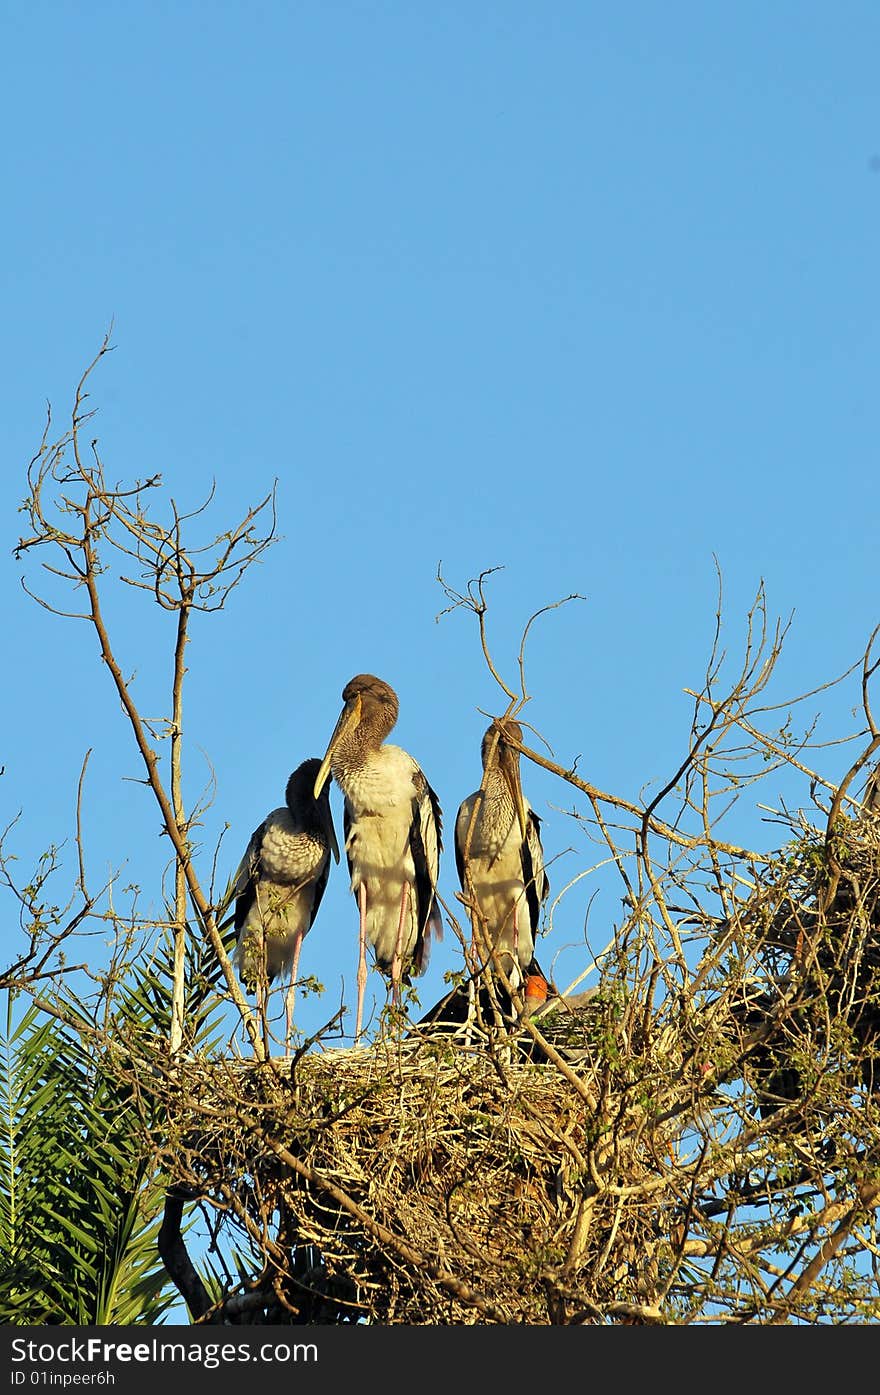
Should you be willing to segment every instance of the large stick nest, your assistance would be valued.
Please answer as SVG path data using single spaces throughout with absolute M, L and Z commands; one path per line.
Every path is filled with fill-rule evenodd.
M 174 1135 L 162 1150 L 179 1183 L 210 1196 L 270 1259 L 262 1289 L 276 1285 L 305 1322 L 366 1319 L 377 1323 L 548 1323 L 609 1304 L 620 1313 L 647 1310 L 646 1274 L 656 1267 L 659 1213 L 609 1195 L 596 1198 L 587 1160 L 597 1148 L 597 1124 L 584 1076 L 576 1084 L 551 1062 L 527 1060 L 505 1041 L 468 1047 L 438 1034 L 422 1039 L 382 1040 L 368 1048 L 311 1053 L 298 1060 L 192 1068 L 175 1082 Z M 616 1164 L 635 1185 L 655 1173 L 643 1140 Z M 564 1036 L 594 1034 L 604 1008 L 595 1002 L 578 1027 L 567 1009 Z M 614 1233 L 616 1263 L 607 1263 Z
M 827 1075 L 831 1066 L 854 1087 L 860 1083 L 874 1090 L 880 1027 L 880 819 L 870 816 L 851 821 L 840 819 L 832 837 L 810 836 L 775 865 L 746 909 L 744 924 L 758 946 L 758 957 L 767 968 L 766 987 L 753 995 L 741 1019 L 752 1029 L 763 1027 L 763 1042 L 755 1048 L 753 1064 L 768 1068 L 771 1081 L 770 1103 L 797 1098 L 822 1064 Z
M 710 1285 L 717 1294 L 737 1251 L 719 1238 L 716 1217 L 759 1204 L 770 1250 L 788 1233 L 797 1186 L 819 1187 L 845 1133 L 850 1157 L 871 1158 L 879 1151 L 876 1101 L 871 1105 L 876 1050 L 880 843 L 874 823 L 843 830 L 830 877 L 826 847 L 806 840 L 796 855 L 782 857 L 727 934 L 750 943 L 750 971 L 737 978 L 716 955 L 712 990 L 684 1011 L 672 996 L 658 1003 L 618 966 L 574 1006 L 557 1001 L 510 1033 L 491 1029 L 468 1040 L 461 1031 L 391 1029 L 369 1046 L 350 1050 L 314 1048 L 292 1060 L 197 1062 L 162 1069 L 163 1123 L 153 1137 L 164 1170 L 188 1197 L 200 1197 L 216 1210 L 250 1256 L 223 1320 L 426 1324 L 628 1322 L 668 1321 L 688 1287 L 686 1256 L 719 1256 Z M 731 1303 L 742 1278 L 732 1273 Z

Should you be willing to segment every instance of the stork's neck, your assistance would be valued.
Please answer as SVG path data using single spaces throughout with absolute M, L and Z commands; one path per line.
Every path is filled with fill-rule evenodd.
M 332 774 L 338 783 L 344 787 L 345 775 L 363 771 L 369 764 L 374 763 L 383 746 L 384 741 L 394 724 L 389 718 L 390 714 L 384 710 L 367 708 L 358 724 L 343 734 L 333 754 L 331 765 Z
M 364 769 L 374 748 L 365 744 L 362 729 L 346 734 L 337 744 L 332 754 L 331 763 L 331 771 L 334 779 L 343 787 L 346 774 L 353 773 Z
M 497 828 L 506 830 L 510 825 L 516 813 L 514 800 L 508 782 L 500 768 L 493 764 L 485 768 L 483 788 L 484 792 L 483 808 L 484 812 L 483 817 Z

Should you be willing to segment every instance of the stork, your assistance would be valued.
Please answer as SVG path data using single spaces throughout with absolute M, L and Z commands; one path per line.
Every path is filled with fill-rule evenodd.
M 314 783 L 314 796 L 319 797 L 330 774 L 344 794 L 344 837 L 352 891 L 359 909 L 359 946 L 355 1040 L 360 1041 L 367 971 L 366 946 L 371 945 L 377 968 L 390 977 L 395 1005 L 399 1002 L 401 983 L 409 983 L 411 973 L 418 975 L 426 968 L 431 940 L 442 936 L 442 924 L 436 896 L 439 857 L 442 846 L 442 819 L 438 798 L 415 759 L 401 748 L 384 742 L 398 720 L 399 704 L 396 693 L 386 682 L 371 674 L 358 674 L 342 689 L 343 707 Z
M 414 1030 L 458 1031 L 462 1026 L 470 1026 L 475 1016 L 473 982 L 457 984 L 451 989 L 419 1019 Z M 560 996 L 545 976 L 537 960 L 533 958 L 524 972 L 523 1007 L 521 1017 L 531 1017 L 549 1001 L 553 1001 Z M 499 982 L 491 991 L 483 985 L 476 996 L 478 1014 L 483 1021 L 490 1022 L 496 1009 L 506 1021 L 512 1022 L 516 1016 L 511 997 Z
M 460 803 L 455 826 L 455 857 L 462 893 L 470 907 L 476 947 L 484 940 L 484 950 L 491 949 L 513 988 L 539 989 L 538 983 L 530 984 L 532 977 L 547 985 L 533 957 L 541 907 L 549 894 L 549 881 L 545 870 L 539 818 L 524 797 L 521 784 L 519 748 L 523 741 L 521 725 L 512 719 L 494 719 L 481 742 L 483 776 L 480 788 Z
M 253 833 L 234 880 L 234 923 L 238 936 L 235 956 L 242 982 L 262 1000 L 263 986 L 290 968 L 290 981 L 285 1000 L 285 1054 L 289 1053 L 297 972 L 302 942 L 314 922 L 328 881 L 331 851 L 337 864 L 340 856 L 329 801 L 329 788 L 318 797 L 312 792 L 321 761 L 316 757 L 303 761 L 287 780 L 285 806 L 273 809 Z

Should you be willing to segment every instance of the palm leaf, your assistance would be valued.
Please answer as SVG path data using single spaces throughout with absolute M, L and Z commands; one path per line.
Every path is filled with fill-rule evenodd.
M 29 1006 L 13 1028 L 11 1002 L 1 1048 L 3 1113 L 0 1154 L 0 1321 L 11 1323 L 154 1323 L 174 1300 L 169 1280 L 158 1258 L 156 1238 L 164 1193 L 160 1178 L 149 1178 L 145 1161 L 138 1153 L 139 1131 L 134 1129 L 130 1106 L 69 1027 Z

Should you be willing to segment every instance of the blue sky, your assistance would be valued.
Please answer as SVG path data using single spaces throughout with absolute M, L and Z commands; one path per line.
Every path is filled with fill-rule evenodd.
M 189 652 L 186 787 L 190 803 L 213 770 L 217 795 L 201 832 L 204 873 L 227 823 L 219 864 L 224 878 L 301 758 L 323 754 L 348 678 L 371 670 L 398 689 L 402 713 L 393 737 L 419 760 L 441 799 L 447 831 L 440 891 L 455 896 L 452 830 L 459 801 L 479 783 L 483 712 L 501 710 L 468 614 L 445 615 L 437 567 L 457 590 L 489 567 L 489 636 L 498 666 L 514 680 L 521 631 L 532 612 L 574 592 L 586 597 L 541 617 L 527 651 L 530 720 L 563 763 L 629 800 L 662 785 L 679 765 L 712 636 L 719 564 L 724 580 L 725 641 L 738 653 L 748 606 L 763 579 L 771 615 L 794 616 L 774 695 L 811 690 L 857 661 L 880 618 L 875 525 L 880 207 L 879 12 L 875 4 L 303 3 L 36 3 L 2 5 L 4 140 L 2 397 L 3 587 L 6 640 L 0 814 L 22 868 L 49 843 L 71 838 L 79 766 L 93 747 L 84 801 L 88 864 L 95 882 L 119 864 L 153 904 L 167 853 L 120 710 L 87 628 L 51 617 L 24 596 L 14 558 L 26 464 L 38 446 L 47 398 L 61 424 L 78 378 L 112 321 L 115 349 L 90 384 L 101 448 L 113 479 L 160 473 L 182 507 L 200 503 L 215 479 L 214 529 L 224 529 L 278 480 L 279 541 L 219 616 L 196 623 Z M 308 1029 L 353 995 L 357 920 L 344 869 L 336 869 L 300 966 L 327 984 L 327 997 L 300 1010 Z M 605 939 L 620 905 L 620 882 L 600 871 L 582 879 L 558 907 L 541 957 L 563 987 Z M 114 604 L 120 657 L 150 715 L 166 711 L 172 636 L 127 592 Z M 525 789 L 541 816 L 554 893 L 599 856 L 564 813 L 576 798 L 541 770 L 524 770 Z M 834 738 L 858 729 L 856 679 L 808 705 Z M 428 1006 L 460 959 L 449 933 L 419 991 Z M 746 801 L 730 835 L 772 842 L 776 833 Z M 851 750 L 834 747 L 814 757 L 829 779 L 843 775 Z M 782 781 L 755 795 L 773 804 Z

